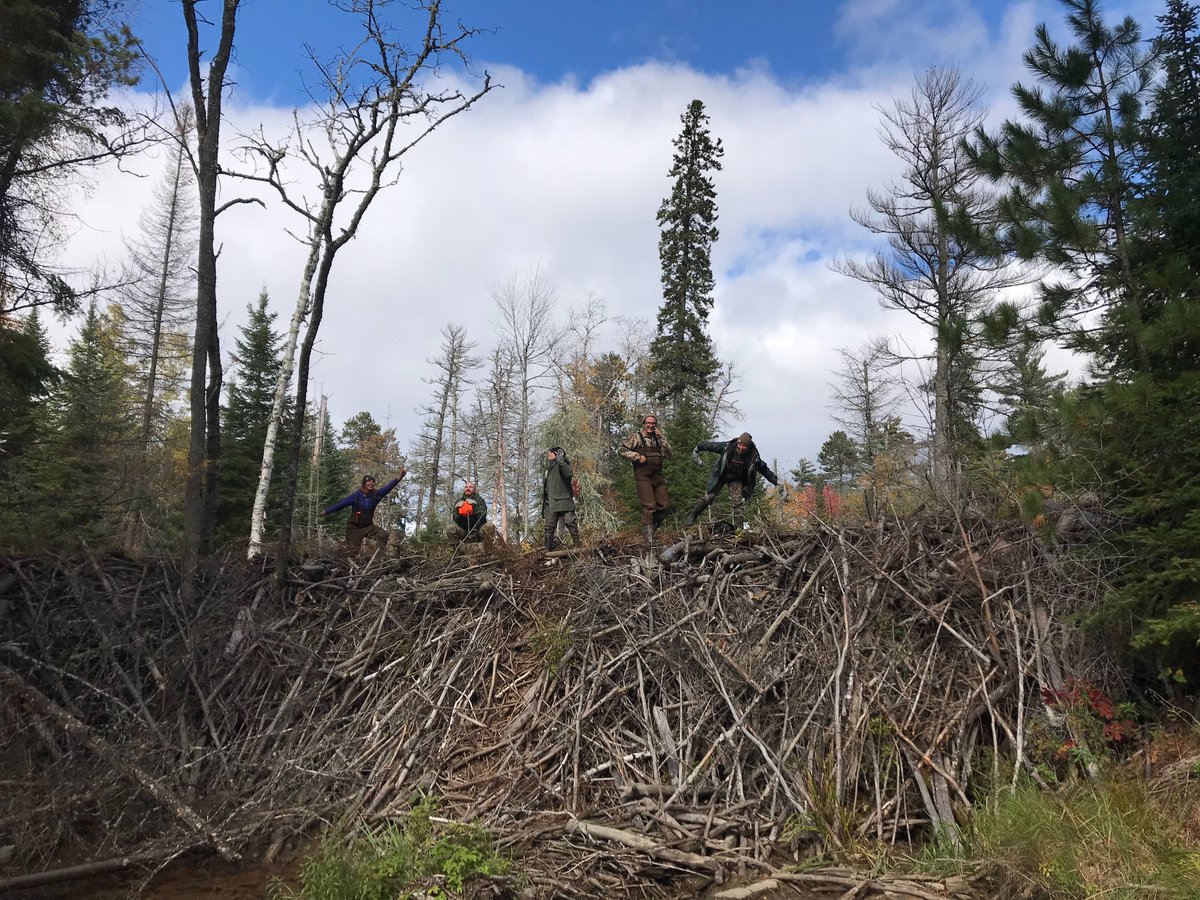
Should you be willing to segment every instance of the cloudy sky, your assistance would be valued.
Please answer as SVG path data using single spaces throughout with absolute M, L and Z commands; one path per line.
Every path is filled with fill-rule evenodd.
M 502 86 L 408 154 L 398 183 L 380 196 L 335 266 L 309 395 L 326 393 L 336 425 L 363 409 L 397 431 L 403 446 L 415 431 L 441 329 L 449 322 L 461 323 L 484 352 L 494 344 L 494 289 L 536 269 L 554 289 L 563 314 L 591 294 L 604 300 L 617 342 L 616 319 L 643 318 L 650 329 L 660 300 L 656 210 L 670 188 L 671 145 L 687 103 L 701 98 L 726 154 L 716 175 L 721 235 L 713 254 L 716 305 L 710 329 L 720 357 L 737 364 L 740 416 L 726 431 L 751 430 L 766 457 L 786 468 L 816 452 L 834 427 L 828 383 L 838 348 L 855 348 L 874 335 L 899 334 L 915 347 L 925 338 L 902 313 L 882 309 L 869 289 L 831 270 L 831 260 L 866 253 L 872 245 L 847 212 L 900 173 L 878 138 L 879 109 L 908 94 L 915 76 L 930 65 L 955 65 L 986 87 L 994 122 L 1012 111 L 1008 94 L 1039 21 L 1062 33 L 1062 4 L 1048 0 L 746 0 L 446 0 L 451 17 L 489 30 L 470 45 L 473 64 Z M 238 31 L 234 90 L 226 104 L 230 138 L 258 127 L 282 134 L 303 97 L 305 44 L 327 48 L 350 32 L 322 3 L 247 0 Z M 286 231 L 297 223 L 276 204 L 236 207 L 218 220 L 222 346 L 230 349 L 246 308 L 265 286 L 284 326 L 294 305 L 303 253 Z M 71 264 L 119 263 L 122 237 L 146 202 L 163 163 L 148 158 L 102 176 L 78 206 L 81 223 L 65 250 Z M 185 36 L 177 4 L 146 0 L 131 23 L 175 92 L 182 89 Z M 1158 2 L 1109 0 L 1108 19 L 1130 13 L 1152 34 Z

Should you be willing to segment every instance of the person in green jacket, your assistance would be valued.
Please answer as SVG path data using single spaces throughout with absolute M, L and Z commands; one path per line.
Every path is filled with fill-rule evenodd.
M 447 538 L 472 541 L 486 540 L 494 531 L 494 526 L 487 522 L 488 507 L 485 499 L 480 495 L 475 482 L 466 482 L 463 491 L 455 501 L 452 510 L 451 520 L 446 530 Z
M 744 519 L 744 504 L 752 495 L 759 473 L 771 484 L 778 486 L 777 476 L 762 460 L 750 434 L 743 431 L 739 436 L 728 441 L 710 441 L 697 444 L 693 451 L 693 458 L 697 463 L 701 462 L 700 451 L 718 453 L 719 457 L 713 466 L 704 496 L 698 501 L 685 518 L 685 525 L 692 525 L 700 513 L 710 505 L 724 486 L 729 488 L 735 529 L 740 532 Z
M 544 546 L 547 551 L 554 550 L 556 532 L 560 521 L 564 524 L 572 539 L 573 547 L 579 547 L 581 542 L 576 517 L 576 509 L 573 487 L 573 471 L 565 450 L 559 446 L 547 451 L 542 494 L 542 511 L 544 523 Z

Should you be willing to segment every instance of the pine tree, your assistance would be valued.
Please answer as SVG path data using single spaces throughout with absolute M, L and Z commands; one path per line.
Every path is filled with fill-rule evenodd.
M 0 206 L 0 284 L 0 313 L 50 303 L 63 312 L 76 308 L 77 297 L 46 255 L 74 196 L 64 189 L 83 170 L 130 151 L 138 139 L 122 130 L 128 115 L 106 97 L 111 87 L 135 84 L 135 62 L 139 54 L 135 38 L 124 25 L 110 31 L 112 3 L 99 0 L 7 0 L 0 7 Z
M 994 199 L 983 175 L 969 165 L 964 141 L 983 119 L 981 88 L 952 69 L 930 69 L 917 79 L 910 96 L 884 112 L 883 143 L 906 165 L 900 183 L 868 192 L 868 210 L 854 210 L 851 217 L 870 232 L 885 239 L 887 247 L 866 261 L 848 260 L 837 266 L 842 272 L 875 288 L 883 306 L 903 311 L 927 327 L 932 345 L 929 380 L 923 386 L 932 401 L 932 477 L 942 499 L 957 503 L 960 493 L 958 473 L 979 436 L 975 420 L 981 405 L 980 382 L 985 361 L 982 322 L 1002 291 L 1022 282 L 1024 277 L 995 252 L 991 242 L 975 225 L 987 217 Z M 860 421 L 851 429 L 869 463 L 875 454 L 870 432 Z M 885 347 L 863 351 L 879 362 L 889 354 Z M 878 367 L 873 361 L 866 369 L 878 375 Z
M 35 442 L 38 426 L 45 418 L 39 414 L 40 404 L 50 393 L 59 375 L 49 359 L 50 345 L 35 307 L 22 321 L 6 324 L 0 320 L 0 424 L 0 473 L 0 481 L 4 478 L 5 469 Z
M 226 540 L 249 533 L 250 515 L 259 478 L 263 447 L 273 406 L 276 382 L 281 364 L 280 353 L 281 336 L 274 330 L 276 314 L 268 310 L 269 296 L 264 288 L 256 304 L 248 306 L 248 319 L 235 342 L 234 373 L 229 382 L 224 420 L 223 452 L 218 511 L 218 536 Z
M 358 486 L 365 475 L 373 475 L 380 487 L 397 476 L 405 461 L 394 429 L 383 429 L 369 413 L 364 411 L 347 420 L 341 431 L 341 446 L 347 469 L 351 476 L 350 481 L 343 484 L 343 490 L 336 494 L 339 498 Z M 400 519 L 408 517 L 414 480 L 406 477 L 388 496 L 386 502 L 377 509 L 374 523 L 389 529 Z M 436 518 L 436 509 L 432 515 Z
M 860 448 L 843 430 L 837 430 L 830 435 L 823 444 L 818 454 L 818 462 L 821 467 L 821 473 L 835 482 L 840 487 L 859 471 L 861 454 Z
M 34 503 L 38 515 L 30 524 L 31 533 L 39 532 L 47 546 L 66 545 L 81 536 L 96 544 L 116 542 L 135 486 L 133 475 L 137 434 L 137 405 L 132 386 L 133 373 L 123 352 L 125 339 L 119 307 L 102 314 L 92 302 L 78 336 L 69 347 L 69 365 L 50 402 L 54 424 L 53 443 L 46 447 L 41 474 L 30 485 L 42 499 L 55 497 L 54 504 Z
M 1130 16 L 1113 26 L 1106 24 L 1096 0 L 1062 0 L 1074 43 L 1060 47 L 1044 23 L 1037 26 L 1034 45 L 1023 58 L 1037 86 L 1014 85 L 1013 94 L 1025 119 L 1005 122 L 996 136 L 977 129 L 971 153 L 973 163 L 992 178 L 1012 185 L 997 208 L 1003 244 L 1022 259 L 1045 261 L 1070 273 L 1069 280 L 1043 282 L 1041 321 L 1061 329 L 1078 349 L 1093 349 L 1088 330 L 1076 326 L 1076 318 L 1092 310 L 1130 300 L 1133 287 L 1130 256 L 1128 203 L 1137 175 L 1138 121 L 1155 69 L 1153 55 L 1144 48 L 1140 26 Z
M 672 423 L 688 404 L 702 408 L 708 400 L 714 375 L 720 366 L 706 328 L 713 305 L 714 280 L 711 265 L 711 249 L 718 237 L 716 193 L 710 172 L 721 170 L 722 142 L 712 138 L 708 128 L 709 119 L 700 100 L 692 100 L 682 117 L 683 130 L 673 143 L 676 150 L 669 175 L 675 179 L 671 193 L 661 205 L 656 217 L 661 231 L 659 246 L 663 302 L 658 313 L 656 335 L 651 347 L 651 397 L 668 408 L 667 420 Z
M 1169 0 L 1157 44 L 1164 64 L 1164 77 L 1142 131 L 1146 172 L 1142 197 L 1133 207 L 1129 258 L 1133 283 L 1129 300 L 1106 315 L 1101 339 L 1108 379 L 1079 393 L 1076 437 L 1099 474 L 1099 488 L 1119 516 L 1120 528 L 1112 539 L 1123 564 L 1114 577 L 1114 590 L 1097 617 L 1109 637 L 1127 639 L 1146 676 L 1178 671 L 1193 685 L 1200 676 L 1196 647 L 1200 640 L 1200 497 L 1200 162 L 1195 151 L 1200 134 L 1200 33 L 1196 5 Z

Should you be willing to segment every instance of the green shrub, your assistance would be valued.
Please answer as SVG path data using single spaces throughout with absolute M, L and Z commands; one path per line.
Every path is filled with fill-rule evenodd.
M 474 876 L 498 876 L 508 872 L 509 863 L 496 854 L 489 836 L 480 826 L 435 821 L 436 801 L 424 797 L 402 823 L 388 823 L 379 829 L 362 831 L 350 843 L 338 835 L 326 838 L 316 852 L 302 863 L 299 874 L 300 886 L 295 890 L 278 880 L 272 882 L 270 894 L 274 900 L 397 900 L 408 897 L 418 889 L 428 890 L 431 884 L 443 883 L 454 892 L 461 892 L 466 882 Z

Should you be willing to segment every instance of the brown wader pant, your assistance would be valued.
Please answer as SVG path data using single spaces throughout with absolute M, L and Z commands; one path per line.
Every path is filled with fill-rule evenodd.
M 367 538 L 380 542 L 382 546 L 386 547 L 390 536 L 388 531 L 372 523 L 362 525 L 348 524 L 346 532 L 346 552 L 351 557 L 355 557 L 359 554 L 363 540 Z
M 635 485 L 638 499 L 642 507 L 641 525 L 657 528 L 668 511 L 670 503 L 667 485 L 663 476 L 661 455 L 644 453 L 647 462 L 634 465 Z
M 697 503 L 689 513 L 686 521 L 689 525 L 699 516 L 701 512 L 714 502 L 722 487 L 728 487 L 730 495 L 734 527 L 740 531 L 744 521 L 744 510 L 746 491 L 744 483 L 740 481 L 733 481 L 720 483 L 712 493 L 706 493 Z

